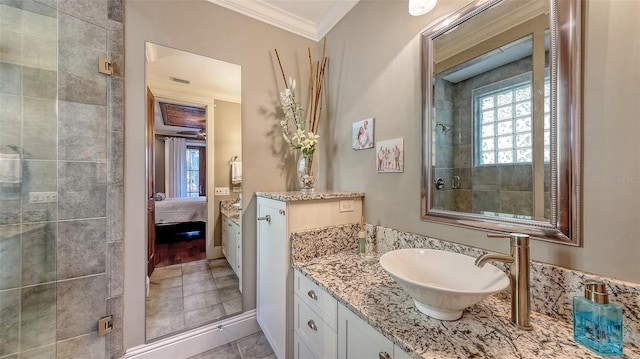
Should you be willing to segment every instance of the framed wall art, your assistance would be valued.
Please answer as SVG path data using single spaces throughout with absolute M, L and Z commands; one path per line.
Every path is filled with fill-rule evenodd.
M 381 173 L 398 172 L 404 172 L 404 139 L 400 138 L 376 142 L 376 164 L 377 172 Z
M 352 134 L 352 148 L 355 150 L 368 149 L 374 147 L 374 118 L 369 118 L 364 120 L 353 123 Z

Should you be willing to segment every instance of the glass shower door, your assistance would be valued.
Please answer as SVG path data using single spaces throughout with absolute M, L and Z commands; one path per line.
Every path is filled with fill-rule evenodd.
M 32 0 L 17 1 L 0 1 L 0 324 L 0 358 L 56 358 L 56 271 L 57 197 L 57 9 Z M 45 2 L 55 7 L 56 0 Z

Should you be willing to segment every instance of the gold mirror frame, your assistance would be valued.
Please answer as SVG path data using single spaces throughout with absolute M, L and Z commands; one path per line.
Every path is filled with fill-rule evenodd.
M 581 245 L 581 225 L 582 171 L 581 160 L 582 60 L 582 9 L 580 0 L 549 0 L 550 7 L 551 57 L 550 69 L 551 77 L 551 204 L 549 221 L 542 221 L 496 217 L 464 212 L 458 212 L 433 208 L 434 176 L 431 151 L 433 127 L 432 111 L 433 99 L 433 42 L 435 38 L 453 29 L 461 23 L 506 0 L 476 0 L 460 10 L 430 26 L 421 33 L 422 91 L 422 157 L 421 220 L 497 232 L 516 232 L 528 234 L 533 238 L 577 246 Z

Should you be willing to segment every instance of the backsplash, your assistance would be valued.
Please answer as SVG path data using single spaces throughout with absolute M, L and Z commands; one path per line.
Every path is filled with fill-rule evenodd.
M 238 211 L 238 208 L 234 207 L 234 204 L 239 203 L 240 201 L 239 197 L 238 199 L 228 200 L 221 200 L 220 203 L 220 210 L 223 211 Z
M 640 347 L 640 284 L 621 281 L 539 262 L 531 261 L 531 310 L 572 323 L 572 301 L 574 296 L 583 295 L 585 281 L 593 279 L 601 280 L 607 285 L 610 295 L 610 302 L 623 306 L 624 342 Z M 477 257 L 488 252 L 481 249 L 379 226 L 366 224 L 367 238 L 367 252 L 378 257 L 387 252 L 403 248 L 424 248 L 444 250 Z M 292 243 L 298 238 L 304 238 L 304 241 L 297 241 L 296 248 L 291 250 L 294 261 L 302 261 L 320 256 L 329 255 L 349 250 L 357 251 L 357 235 L 359 223 L 310 230 L 291 234 Z M 509 264 L 493 263 L 504 270 L 508 270 Z M 508 299 L 508 294 L 503 292 L 504 297 Z

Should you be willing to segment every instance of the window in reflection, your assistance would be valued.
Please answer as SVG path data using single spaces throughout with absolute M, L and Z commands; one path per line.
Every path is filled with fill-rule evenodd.
M 533 102 L 531 79 L 512 85 L 507 84 L 501 86 L 496 90 L 492 90 L 485 87 L 473 90 L 474 122 L 475 126 L 474 139 L 474 147 L 476 156 L 475 166 L 502 164 L 529 163 L 533 162 L 533 145 L 532 106 Z M 548 75 L 545 79 L 544 116 L 544 162 L 548 163 L 550 159 L 550 99 L 549 94 L 550 80 Z M 496 84 L 488 86 L 493 88 Z

